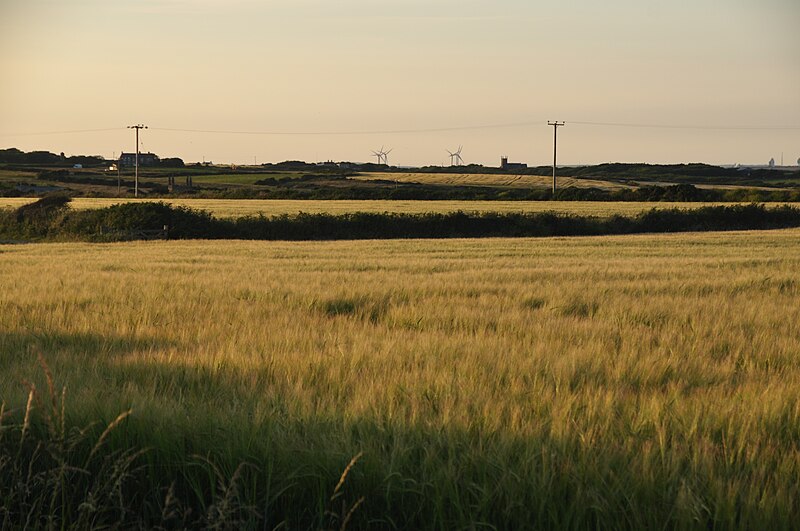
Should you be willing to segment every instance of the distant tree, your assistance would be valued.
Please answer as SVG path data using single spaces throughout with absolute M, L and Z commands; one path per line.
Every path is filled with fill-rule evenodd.
M 18 149 L 14 148 L 10 148 L 6 149 L 0 150 L 0 162 L 5 163 L 16 163 L 23 162 L 24 158 L 24 153 Z
M 67 162 L 70 164 L 79 164 L 83 166 L 102 166 L 106 164 L 106 162 L 104 158 L 100 156 L 87 156 L 79 155 L 77 156 L 72 156 L 67 158 Z
M 54 164 L 58 163 L 62 161 L 58 156 L 52 153 L 45 151 L 34 151 L 25 154 L 23 160 L 20 162 L 31 164 Z
M 185 166 L 184 161 L 180 158 L 175 157 L 173 158 L 167 158 L 161 159 L 159 164 L 161 167 L 174 168 L 182 168 Z

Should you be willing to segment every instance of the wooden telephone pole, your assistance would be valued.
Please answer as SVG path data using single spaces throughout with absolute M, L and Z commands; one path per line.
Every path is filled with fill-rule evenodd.
M 147 129 L 147 126 L 140 124 L 128 126 L 129 129 L 135 129 L 136 133 L 136 144 L 135 167 L 135 197 L 138 197 L 138 180 L 139 158 L 139 129 Z
M 548 126 L 554 126 L 554 146 L 553 167 L 552 190 L 553 195 L 555 198 L 556 188 L 556 175 L 557 153 L 557 131 L 558 127 L 566 125 L 564 121 L 548 121 Z

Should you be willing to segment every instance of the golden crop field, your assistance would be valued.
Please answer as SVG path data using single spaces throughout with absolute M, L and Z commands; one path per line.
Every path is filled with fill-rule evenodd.
M 519 188 L 549 188 L 552 184 L 552 176 L 493 174 L 442 173 L 396 173 L 366 172 L 350 177 L 355 180 L 384 180 L 402 182 L 472 186 L 499 186 Z M 565 187 L 613 189 L 631 188 L 631 186 L 611 181 L 587 179 L 577 179 L 572 177 L 558 176 L 559 186 Z
M 359 212 L 397 212 L 414 214 L 431 212 L 442 213 L 459 211 L 470 212 L 553 212 L 581 215 L 606 216 L 615 214 L 630 215 L 654 208 L 674 208 L 689 209 L 720 204 L 724 203 L 682 202 L 607 202 L 585 201 L 431 201 L 409 200 L 258 200 L 236 199 L 164 199 L 167 203 L 177 206 L 184 206 L 208 211 L 217 217 L 237 217 L 262 214 L 269 216 L 303 213 L 324 213 L 339 214 Z M 74 198 L 70 204 L 72 208 L 81 209 L 106 207 L 125 202 L 161 201 L 157 199 Z M 36 200 L 36 198 L 0 198 L 0 208 L 16 208 Z M 796 203 L 784 203 L 792 205 L 800 205 Z
M 349 178 L 356 180 L 365 180 L 395 181 L 402 183 L 414 183 L 463 186 L 482 186 L 524 188 L 550 188 L 552 184 L 552 176 L 493 174 L 446 173 L 423 173 L 409 172 L 403 173 L 365 172 Z M 595 188 L 609 190 L 632 189 L 633 185 L 614 180 L 580 178 L 558 175 L 558 186 L 562 188 Z M 705 184 L 697 183 L 696 187 L 702 189 L 717 189 L 721 190 L 750 189 L 771 190 L 775 189 L 765 186 L 746 186 L 731 184 Z M 646 181 L 642 184 L 665 186 L 676 184 L 668 181 Z M 630 181 L 638 181 L 634 178 Z
M 134 412 L 114 432 L 109 444 L 149 448 L 150 481 L 197 468 L 186 456 L 200 454 L 231 474 L 238 462 L 253 463 L 252 481 L 242 486 L 268 527 L 323 521 L 340 474 L 352 457 L 364 453 L 348 473 L 343 492 L 349 508 L 364 497 L 352 515 L 353 527 L 518 528 L 793 527 L 800 512 L 800 229 L 759 232 L 702 233 L 578 238 L 311 242 L 193 241 L 0 245 L 0 398 L 11 407 L 25 407 L 28 380 L 46 389 L 35 358 L 40 352 L 67 393 L 66 410 L 70 424 L 107 423 L 129 408 Z

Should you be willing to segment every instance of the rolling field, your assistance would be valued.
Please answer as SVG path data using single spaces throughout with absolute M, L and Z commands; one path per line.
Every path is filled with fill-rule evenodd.
M 372 173 L 366 172 L 350 178 L 357 180 L 380 180 L 432 184 L 471 186 L 482 186 L 528 188 L 548 188 L 552 186 L 552 176 L 493 174 L 420 173 L 384 173 L 378 172 Z M 611 181 L 587 179 L 577 179 L 572 177 L 558 176 L 558 186 L 565 187 L 613 189 L 630 188 L 630 186 Z
M 300 177 L 295 173 L 272 173 L 268 174 L 250 173 L 233 173 L 231 174 L 219 174 L 197 175 L 192 177 L 194 184 L 231 185 L 254 185 L 257 181 L 267 179 L 293 178 Z M 180 177 L 177 181 L 180 182 Z
M 217 217 L 237 217 L 262 214 L 269 216 L 303 213 L 321 213 L 340 214 L 358 212 L 394 212 L 414 214 L 433 212 L 442 213 L 459 211 L 470 212 L 554 212 L 583 215 L 606 216 L 615 214 L 630 215 L 654 208 L 673 208 L 690 209 L 724 203 L 682 202 L 607 202 L 585 201 L 446 201 L 360 200 L 260 200 L 235 199 L 172 199 L 163 201 L 176 206 L 184 206 L 208 211 Z M 160 201 L 155 199 L 74 198 L 69 206 L 77 209 L 100 208 L 126 202 Z M 0 198 L 0 208 L 15 208 L 36 201 L 36 198 Z M 780 204 L 800 205 L 800 203 L 782 203 Z
M 350 178 L 365 181 L 376 180 L 395 181 L 403 183 L 414 183 L 465 186 L 483 186 L 521 188 L 550 188 L 552 184 L 552 176 L 494 174 L 419 173 L 410 172 L 402 173 L 365 172 Z M 649 179 L 638 179 L 634 176 L 627 177 L 619 175 L 616 179 L 608 180 L 583 177 L 577 178 L 564 175 L 557 175 L 559 188 L 594 188 L 608 190 L 633 189 L 633 185 L 628 183 L 636 182 L 646 185 L 670 186 L 677 183 L 665 179 L 661 181 Z M 700 181 L 694 185 L 702 189 L 732 190 L 745 188 L 749 189 L 770 190 L 769 186 L 726 184 L 710 184 Z M 783 179 L 779 182 L 788 186 L 794 182 L 790 179 Z M 561 172 L 570 172 L 565 167 Z
M 133 413 L 113 431 L 106 444 L 113 448 L 147 448 L 138 496 L 165 492 L 171 483 L 194 485 L 198 475 L 241 478 L 237 500 L 258 509 L 238 523 L 243 527 L 320 528 L 329 524 L 331 506 L 342 515 L 353 508 L 348 528 L 732 528 L 792 528 L 800 512 L 800 230 L 577 238 L 312 242 L 195 241 L 106 244 L 0 245 L 0 399 L 20 417 L 29 394 L 23 380 L 47 388 L 36 359 L 41 354 L 66 392 L 66 418 L 71 426 L 100 421 L 99 430 L 128 408 Z M 363 452 L 339 489 L 336 484 L 349 461 Z M 233 472 L 241 461 L 253 464 L 241 477 Z M 149 507 L 156 520 L 164 507 Z

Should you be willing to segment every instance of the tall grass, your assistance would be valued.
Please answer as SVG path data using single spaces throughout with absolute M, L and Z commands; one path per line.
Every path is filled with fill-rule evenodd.
M 94 458 L 139 454 L 128 469 L 126 526 L 156 525 L 172 506 L 178 523 L 203 525 L 207 517 L 250 528 L 368 528 L 671 528 L 793 528 L 800 513 L 800 327 L 800 230 L 764 232 L 536 239 L 354 241 L 314 243 L 215 241 L 0 246 L 0 389 L 14 430 L 3 432 L 3 455 L 16 456 L 30 390 L 22 382 L 49 389 L 35 354 L 41 352 L 55 377 L 55 397 L 66 387 L 62 419 L 67 431 L 92 425 L 75 455 L 85 457 L 121 412 L 134 411 L 109 432 Z M 49 437 L 42 417 L 31 417 L 29 432 Z M 44 397 L 32 412 L 40 416 L 50 401 Z M 81 481 L 101 481 L 96 471 Z

